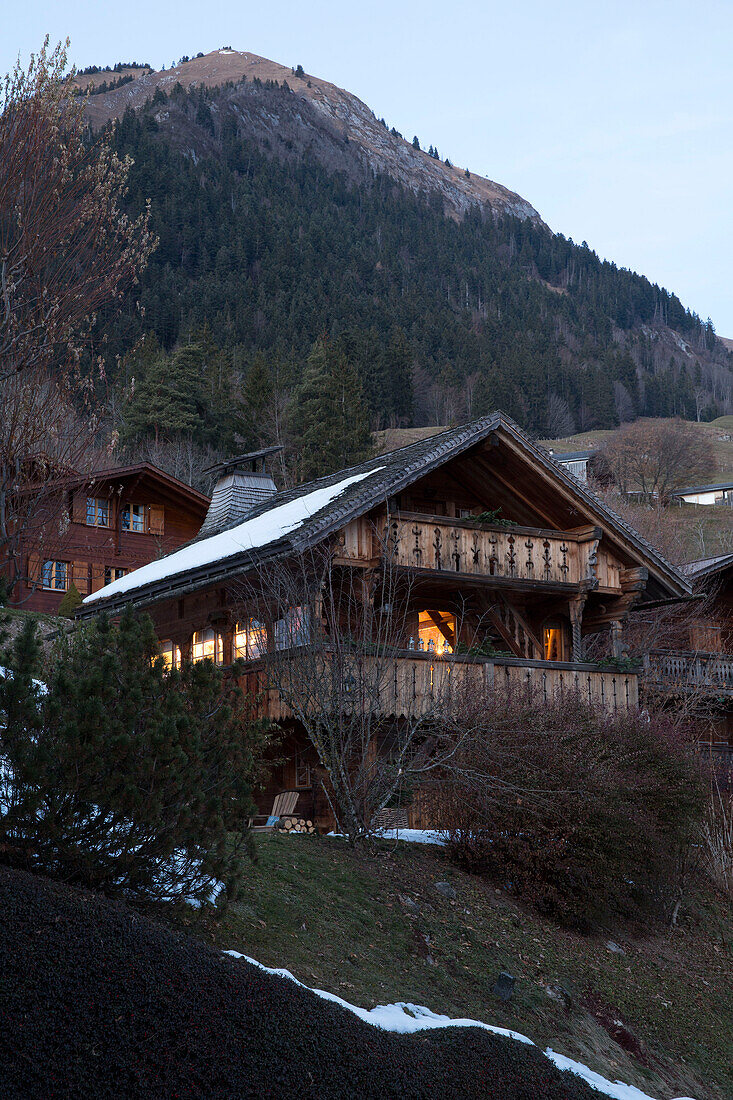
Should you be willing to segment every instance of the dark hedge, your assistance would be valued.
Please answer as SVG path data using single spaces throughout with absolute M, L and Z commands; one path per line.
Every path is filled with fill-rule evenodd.
M 208 1098 L 303 1098 L 490 1097 L 494 1100 L 591 1100 L 599 1095 L 573 1075 L 560 1073 L 538 1050 L 476 1029 L 448 1029 L 407 1038 L 380 1032 L 339 1007 L 318 999 L 285 979 L 274 978 L 108 899 L 0 866 L 0 1090 L 4 1100 L 72 1098 Z

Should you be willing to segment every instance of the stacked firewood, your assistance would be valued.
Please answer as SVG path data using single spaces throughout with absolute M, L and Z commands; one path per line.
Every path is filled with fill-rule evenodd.
M 317 828 L 312 820 L 293 816 L 290 816 L 281 818 L 278 826 L 280 830 L 289 833 L 308 833 L 313 834 L 317 832 Z

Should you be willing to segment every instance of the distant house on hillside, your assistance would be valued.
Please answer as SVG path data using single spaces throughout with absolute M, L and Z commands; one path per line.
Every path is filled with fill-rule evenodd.
M 572 452 L 562 453 L 550 451 L 553 460 L 562 466 L 582 482 L 587 484 L 588 476 L 588 467 L 592 457 L 595 452 L 592 449 Z
M 100 470 L 91 475 L 61 477 L 51 494 L 45 493 L 43 521 L 24 534 L 18 557 L 20 573 L 12 591 L 10 603 L 31 610 L 55 614 L 72 582 L 82 596 L 86 596 L 184 544 L 197 534 L 206 515 L 209 498 L 149 463 Z
M 388 645 L 368 642 L 355 652 L 351 670 L 329 686 L 328 705 L 369 707 L 388 732 L 418 714 L 429 717 L 444 691 L 530 689 L 547 697 L 576 690 L 592 703 L 611 712 L 637 707 L 638 677 L 622 660 L 622 628 L 630 610 L 647 600 L 673 599 L 690 593 L 690 583 L 652 547 L 500 412 L 280 493 L 265 471 L 265 451 L 222 465 L 205 524 L 197 540 L 87 596 L 79 614 L 114 613 L 128 605 L 146 609 L 153 618 L 167 663 L 211 659 L 226 667 L 240 657 L 242 687 L 261 702 L 262 711 L 284 727 L 283 761 L 260 805 L 267 814 L 277 794 L 297 791 L 297 814 L 329 822 L 315 801 L 319 760 L 302 727 L 285 704 L 272 677 L 272 668 L 286 664 L 296 685 L 308 655 L 319 645 L 327 666 L 329 649 L 352 638 L 348 609 L 334 611 L 333 589 L 354 595 L 369 622 L 399 624 Z M 320 550 L 335 570 L 329 590 L 320 567 L 309 572 L 309 588 L 295 601 L 284 584 L 270 588 L 266 604 L 248 599 L 247 582 L 277 570 L 285 580 Z M 600 666 L 584 661 L 586 637 L 607 631 L 620 664 Z M 373 666 L 380 670 L 377 689 L 366 699 L 359 695 L 359 674 Z M 422 820 L 413 805 L 404 811 L 412 824 Z
M 672 494 L 672 498 L 678 503 L 686 503 L 702 505 L 733 505 L 733 480 L 723 482 L 678 489 Z

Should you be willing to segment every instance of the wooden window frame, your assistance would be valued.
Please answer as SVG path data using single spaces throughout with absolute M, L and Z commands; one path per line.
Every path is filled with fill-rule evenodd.
M 45 591 L 57 591 L 64 592 L 68 591 L 71 571 L 71 563 L 69 562 L 56 559 L 46 559 L 41 562 L 41 588 Z M 58 577 L 58 566 L 63 566 L 63 576 L 64 582 L 62 586 L 55 583 Z M 47 566 L 51 566 L 51 581 L 54 583 L 46 583 L 46 572 Z
M 191 644 L 191 659 L 192 663 L 198 663 L 204 660 L 212 660 L 215 665 L 223 665 L 223 635 L 212 628 L 207 628 L 193 633 Z M 203 647 L 212 641 L 212 637 L 203 637 L 206 636 L 213 636 L 214 650 L 214 654 L 205 653 Z M 197 656 L 197 647 L 202 647 Z
M 127 574 L 128 570 L 124 567 L 104 566 L 104 571 L 103 576 L 104 586 L 110 584 L 115 580 L 119 579 Z M 108 580 L 108 574 L 110 575 Z
M 312 786 L 311 763 L 307 759 L 304 750 L 298 750 L 295 755 L 294 764 L 294 786 L 298 789 L 307 789 Z M 304 774 L 305 781 L 301 781 Z
M 125 502 L 120 505 L 120 520 L 121 530 L 126 533 L 160 536 L 164 535 L 165 523 L 165 510 L 162 505 Z M 142 514 L 142 526 L 133 526 L 133 509 L 139 509 Z M 126 517 L 130 518 L 126 526 Z
M 160 641 L 159 645 L 166 670 L 177 669 L 181 669 L 182 659 L 181 646 L 169 639 L 165 639 Z M 170 646 L 170 657 L 168 660 L 166 650 Z
M 233 659 L 254 660 L 259 659 L 266 651 L 267 646 L 265 634 L 265 625 L 251 617 L 236 623 L 232 634 Z M 240 636 L 244 636 L 244 645 L 240 646 L 237 641 Z
M 85 522 L 86 526 L 108 528 L 111 526 L 111 503 L 108 499 L 92 497 L 85 497 Z M 105 522 L 99 522 L 99 516 L 102 511 L 106 517 Z M 90 521 L 90 504 L 91 508 L 92 519 Z

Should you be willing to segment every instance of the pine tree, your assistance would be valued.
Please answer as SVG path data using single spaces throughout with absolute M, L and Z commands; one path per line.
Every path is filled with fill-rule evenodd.
M 343 353 L 325 338 L 320 338 L 313 346 L 307 362 L 301 383 L 294 392 L 291 403 L 289 419 L 293 446 L 301 477 L 312 479 L 360 462 L 372 454 L 372 442 L 364 393 L 357 374 Z
M 223 682 L 221 671 L 208 661 L 166 672 L 150 618 L 125 611 L 115 626 L 103 617 L 62 639 L 55 660 L 44 669 L 45 686 L 34 680 L 41 662 L 35 625 L 30 619 L 0 661 L 10 672 L 0 679 L 4 789 L 11 796 L 0 801 L 0 860 L 102 891 L 161 901 L 178 897 L 204 901 L 218 882 L 225 885 L 227 899 L 234 898 L 243 869 L 252 781 L 259 779 L 267 728 L 250 718 L 246 698 Z
M 412 145 L 415 149 L 420 150 L 421 146 L 417 135 L 415 135 L 412 140 Z

